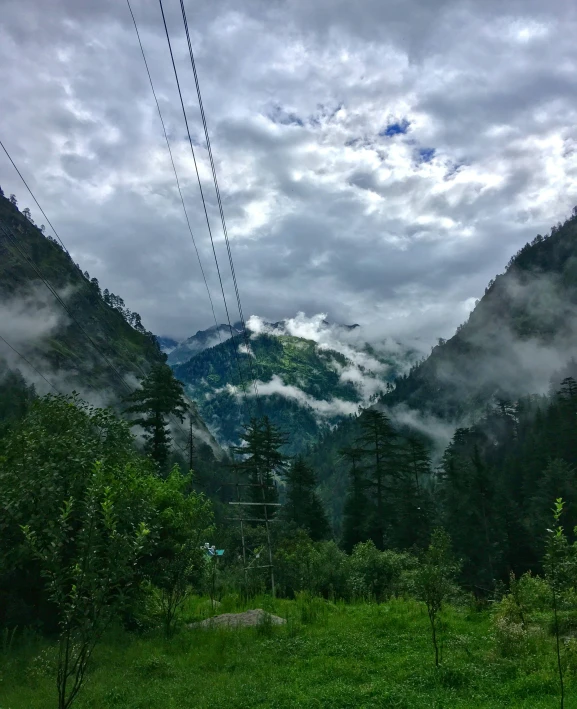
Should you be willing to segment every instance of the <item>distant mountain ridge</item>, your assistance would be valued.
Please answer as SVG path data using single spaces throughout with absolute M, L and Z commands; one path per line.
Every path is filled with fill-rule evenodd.
M 360 406 L 365 406 L 415 359 L 414 352 L 395 353 L 379 352 L 366 343 L 347 344 L 344 353 L 324 343 L 288 334 L 290 319 L 271 323 L 251 317 L 248 328 L 250 351 L 248 351 L 238 323 L 234 326 L 240 333 L 211 347 L 201 348 L 215 336 L 215 327 L 200 332 L 185 341 L 186 345 L 168 355 L 176 376 L 185 384 L 188 394 L 198 402 L 199 410 L 213 432 L 223 444 L 236 443 L 248 409 L 253 415 L 258 411 L 251 380 L 256 378 L 259 394 L 258 412 L 267 416 L 289 434 L 290 442 L 287 450 L 292 454 L 300 452 L 316 441 L 321 433 L 347 417 L 356 414 Z M 324 321 L 320 324 L 332 329 L 330 333 L 349 332 L 359 327 L 335 325 Z M 186 348 L 191 352 L 191 346 L 200 350 L 183 364 L 178 362 Z
M 157 336 L 156 338 L 162 350 L 168 357 L 167 361 L 172 366 L 182 364 L 195 355 L 209 348 L 226 341 L 231 338 L 231 327 L 226 324 L 219 324 L 203 330 L 198 330 L 195 334 L 184 340 L 178 341 L 170 337 Z M 262 321 L 266 328 L 280 335 L 285 328 L 287 320 L 283 320 L 273 323 Z M 237 322 L 232 325 L 232 335 L 237 336 L 243 334 L 243 327 L 241 322 Z M 337 325 L 344 329 L 350 331 L 360 327 L 357 323 L 352 325 Z M 331 325 L 325 319 L 322 324 Z M 249 324 L 246 329 L 251 332 Z

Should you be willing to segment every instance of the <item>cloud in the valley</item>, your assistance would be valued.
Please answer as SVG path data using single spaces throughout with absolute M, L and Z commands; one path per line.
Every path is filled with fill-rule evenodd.
M 435 0 L 380 1 L 226 0 L 186 5 L 244 313 L 257 313 L 273 323 L 297 312 L 328 313 L 332 322 L 357 323 L 391 341 L 419 339 L 427 345 L 451 332 L 466 316 L 486 284 L 522 244 L 567 215 L 577 200 L 577 44 L 577 5 L 561 0 Z M 142 315 L 146 328 L 179 340 L 214 322 L 190 236 L 186 228 L 164 139 L 127 7 L 122 1 L 54 0 L 48 5 L 38 0 L 1 0 L 0 55 L 3 77 L 0 134 L 76 261 Z M 133 5 L 174 152 L 192 225 L 220 323 L 226 319 L 157 3 L 134 0 Z M 233 322 L 234 291 L 228 269 L 178 3 L 167 4 L 168 20 Z M 0 185 L 41 219 L 7 160 L 0 155 Z
M 358 404 L 336 398 L 328 400 L 323 400 L 317 399 L 307 394 L 299 388 L 293 385 L 286 385 L 278 375 L 273 375 L 270 381 L 266 382 L 257 381 L 258 393 L 262 396 L 272 396 L 277 395 L 295 402 L 304 407 L 311 409 L 315 414 L 321 418 L 330 418 L 338 416 L 344 416 L 358 413 L 359 408 Z M 227 385 L 227 391 L 240 397 L 241 393 L 239 389 L 231 385 Z M 253 393 L 249 391 L 249 396 Z

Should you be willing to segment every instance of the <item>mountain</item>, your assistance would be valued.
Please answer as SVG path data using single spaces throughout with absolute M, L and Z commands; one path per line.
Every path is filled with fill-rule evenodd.
M 401 406 L 460 424 L 475 420 L 487 404 L 497 399 L 514 399 L 526 394 L 547 392 L 553 375 L 564 367 L 577 353 L 577 211 L 568 221 L 553 228 L 547 238 L 539 235 L 512 258 L 504 272 L 489 283 L 484 295 L 471 313 L 467 322 L 460 326 L 452 338 L 435 346 L 427 359 L 418 364 L 405 376 L 398 378 L 394 390 L 382 396 L 381 403 L 388 408 Z
M 231 337 L 231 329 L 228 325 L 220 324 L 211 327 L 205 330 L 200 330 L 194 335 L 179 343 L 175 343 L 175 345 L 168 353 L 168 362 L 172 367 L 186 362 L 195 355 L 207 349 L 227 340 Z M 242 331 L 242 327 L 241 323 L 235 323 L 232 327 L 232 335 L 240 335 Z
M 198 402 L 200 413 L 217 438 L 224 444 L 236 443 L 243 422 L 250 415 L 267 415 L 291 437 L 286 451 L 292 454 L 302 451 L 317 440 L 320 434 L 358 411 L 359 406 L 367 405 L 415 359 L 415 353 L 405 350 L 378 351 L 362 340 L 343 340 L 344 334 L 360 327 L 332 325 L 325 321 L 320 323 L 321 342 L 289 334 L 289 320 L 269 324 L 254 317 L 249 320 L 250 352 L 240 335 L 199 352 L 185 363 L 173 365 L 175 375 L 184 383 L 188 394 Z M 186 341 L 206 342 L 209 338 L 201 332 Z M 249 382 L 257 380 L 258 397 Z M 203 332 L 212 334 L 214 329 Z
M 52 384 L 61 393 L 77 392 L 91 403 L 119 408 L 122 397 L 136 386 L 137 378 L 146 373 L 154 362 L 162 361 L 164 357 L 153 335 L 143 328 L 139 314 L 130 312 L 120 297 L 100 288 L 97 280 L 82 272 L 62 246 L 35 225 L 29 215 L 20 212 L 15 204 L 0 194 L 0 333 L 5 341 L 0 341 L 0 374 L 4 379 L 8 372 L 20 371 L 28 382 L 35 385 L 40 393 L 50 392 Z M 191 402 L 193 433 L 198 448 L 222 458 L 222 452 L 196 410 L 196 406 Z M 187 444 L 187 437 L 177 428 L 172 434 Z
M 178 346 L 179 342 L 169 337 L 158 337 L 157 335 L 156 340 L 162 352 L 168 355 Z
M 539 235 L 511 258 L 504 272 L 491 281 L 466 322 L 458 327 L 453 337 L 434 346 L 429 356 L 396 379 L 395 384 L 373 404 L 390 416 L 397 430 L 403 433 L 415 431 L 429 438 L 431 450 L 438 462 L 457 428 L 468 427 L 483 419 L 493 411 L 513 409 L 512 404 L 526 395 L 542 394 L 557 390 L 563 377 L 577 371 L 577 222 L 577 210 L 564 224 L 558 224 L 547 237 Z M 320 492 L 337 534 L 348 487 L 348 471 L 340 454 L 341 449 L 352 444 L 359 433 L 357 419 L 349 419 L 324 434 L 321 439 L 308 453 L 309 461 L 317 473 Z

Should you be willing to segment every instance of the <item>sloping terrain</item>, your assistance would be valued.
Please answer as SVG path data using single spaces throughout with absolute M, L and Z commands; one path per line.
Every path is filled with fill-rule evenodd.
M 97 281 L 82 273 L 66 251 L 53 239 L 47 236 L 9 200 L 0 195 L 0 333 L 14 350 L 0 340 L 0 357 L 4 360 L 2 370 L 19 370 L 42 394 L 51 390 L 49 383 L 62 393 L 78 392 L 94 404 L 118 406 L 123 396 L 137 386 L 137 378 L 145 374 L 153 363 L 164 358 L 153 335 L 144 329 L 137 314 L 129 311 L 119 297 L 101 290 Z M 219 448 L 191 402 L 194 435 L 199 446 L 208 445 L 219 455 Z M 176 428 L 175 436 L 183 436 Z
M 505 273 L 498 276 L 491 282 L 469 318 L 448 341 L 439 343 L 426 360 L 414 367 L 409 374 L 398 379 L 394 390 L 382 397 L 382 403 L 390 408 L 400 404 L 407 407 L 457 422 L 474 420 L 487 404 L 496 398 L 512 399 L 525 394 L 547 392 L 551 376 L 577 354 L 577 215 L 555 228 L 548 237 L 538 236 L 511 259 Z

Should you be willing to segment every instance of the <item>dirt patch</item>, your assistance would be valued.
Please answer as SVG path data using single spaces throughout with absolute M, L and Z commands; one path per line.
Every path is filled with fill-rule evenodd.
M 279 625 L 286 624 L 286 620 L 278 616 L 268 613 L 262 609 L 254 609 L 239 613 L 227 613 L 211 617 L 196 623 L 189 624 L 188 628 L 202 628 L 225 627 L 231 628 L 242 627 L 252 627 L 263 624 Z

